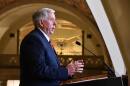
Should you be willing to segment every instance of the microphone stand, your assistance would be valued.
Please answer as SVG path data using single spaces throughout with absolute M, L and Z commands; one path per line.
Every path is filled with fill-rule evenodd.
M 103 60 L 103 63 L 105 67 L 105 68 L 108 72 L 108 77 L 116 77 L 115 72 L 111 67 L 109 67 Z M 96 57 L 98 58 L 98 56 L 85 47 L 83 48 L 92 54 Z M 76 44 L 80 46 L 82 44 L 80 42 L 76 41 Z
M 115 72 L 111 67 L 110 67 L 103 61 L 105 67 L 108 72 L 108 77 L 116 77 Z M 98 58 L 98 56 L 96 55 L 88 49 L 85 47 L 83 48 L 88 51 L 96 57 Z

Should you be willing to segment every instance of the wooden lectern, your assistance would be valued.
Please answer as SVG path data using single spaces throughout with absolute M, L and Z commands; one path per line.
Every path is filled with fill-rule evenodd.
M 83 78 L 75 80 L 70 80 L 64 82 L 64 84 L 63 82 L 61 86 L 126 86 L 128 85 L 124 84 L 124 82 L 122 78 L 123 77 L 112 77 L 110 78 L 106 77 L 96 76 L 96 78 L 95 80 L 95 76 L 93 77 L 86 78 L 88 77 L 84 78 Z

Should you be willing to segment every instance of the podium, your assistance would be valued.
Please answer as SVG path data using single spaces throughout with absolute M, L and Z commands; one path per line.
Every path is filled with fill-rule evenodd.
M 69 81 L 61 85 L 62 86 L 126 86 L 128 85 L 124 85 L 123 81 L 121 77 L 110 77 L 112 78 L 105 77 L 101 77 L 103 78 L 98 78 L 94 79 L 90 78 L 92 79 L 86 79 L 78 81 L 79 80 L 75 81 Z

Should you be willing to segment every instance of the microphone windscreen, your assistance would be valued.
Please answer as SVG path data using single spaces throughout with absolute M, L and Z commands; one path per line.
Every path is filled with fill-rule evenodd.
M 82 44 L 78 41 L 74 42 L 78 45 L 80 45 Z

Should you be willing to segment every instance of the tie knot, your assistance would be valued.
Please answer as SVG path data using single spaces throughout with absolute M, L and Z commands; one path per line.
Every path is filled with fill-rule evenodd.
M 51 44 L 51 41 L 48 42 Z
M 52 42 L 50 40 L 49 42 L 52 48 L 54 48 Z

